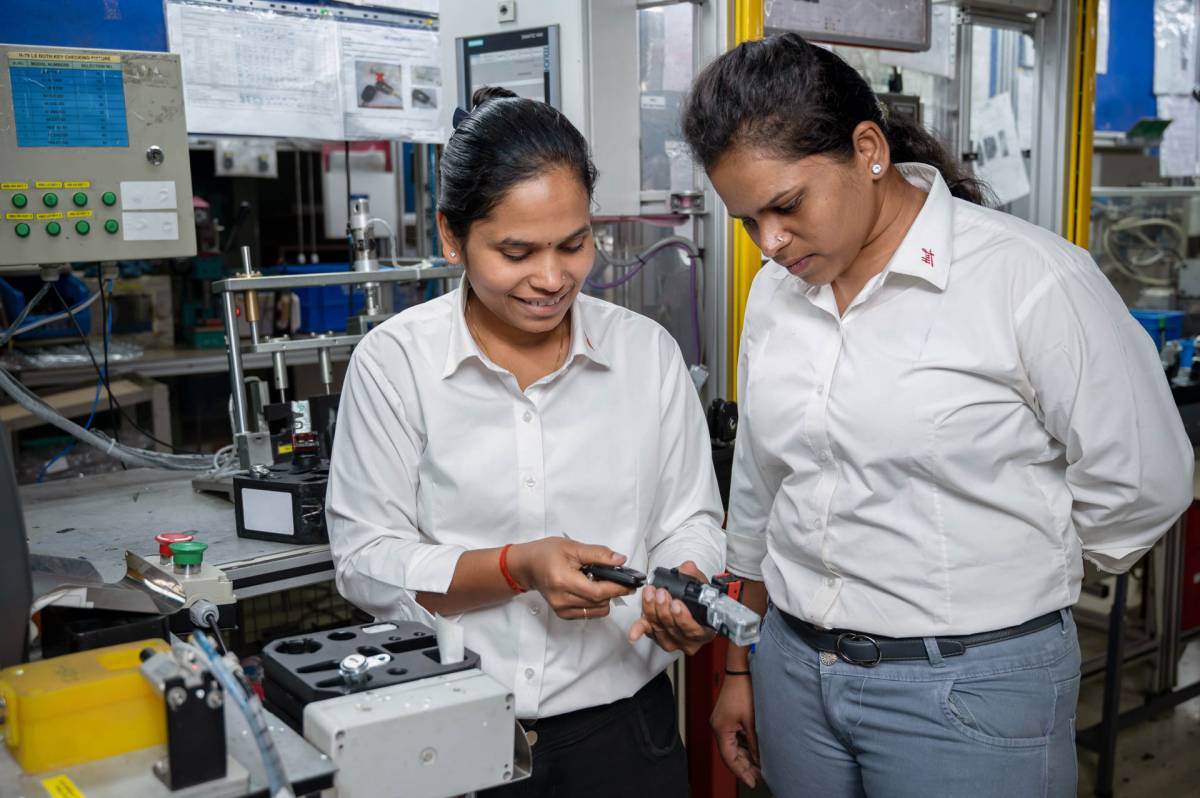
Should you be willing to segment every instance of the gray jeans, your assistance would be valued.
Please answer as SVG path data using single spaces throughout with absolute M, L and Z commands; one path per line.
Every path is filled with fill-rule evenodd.
M 926 642 L 928 661 L 885 662 L 869 669 L 818 653 L 794 633 L 772 607 L 751 663 L 757 728 L 764 777 L 774 796 L 925 798 L 936 796 L 979 798 L 1074 798 L 1077 780 L 1074 729 L 1080 674 L 1080 656 L 1075 625 L 1068 610 L 1062 613 L 1062 623 L 1030 635 L 971 648 L 961 656 L 943 658 L 929 638 Z

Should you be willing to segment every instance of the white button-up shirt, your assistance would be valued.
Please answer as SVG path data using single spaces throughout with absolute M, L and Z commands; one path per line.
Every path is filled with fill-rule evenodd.
M 462 552 L 563 535 L 580 542 L 605 545 L 628 556 L 628 566 L 646 572 L 692 560 L 709 576 L 724 569 L 722 512 L 701 405 L 676 343 L 657 323 L 622 308 L 582 294 L 574 303 L 569 353 L 562 368 L 521 391 L 512 375 L 484 357 L 465 325 L 462 289 L 403 312 L 371 332 L 355 349 L 342 394 L 328 491 L 327 514 L 338 588 L 351 602 L 381 618 L 433 621 L 414 599 L 415 591 L 446 592 Z M 641 613 L 638 595 L 614 602 L 609 617 L 584 621 L 559 619 L 538 592 L 530 591 L 500 605 L 456 616 L 485 671 L 513 690 L 518 718 L 546 717 L 631 696 L 673 659 L 647 638 L 631 646 L 625 635 Z
M 928 195 L 920 214 L 883 272 L 868 283 L 840 318 L 831 287 L 809 285 L 772 263 L 752 283 L 742 338 L 738 379 L 742 410 L 733 470 L 728 530 L 730 571 L 765 582 L 773 602 L 786 612 L 820 626 L 891 636 L 970 634 L 1004 628 L 1073 604 L 1079 596 L 1084 556 L 1109 571 L 1123 572 L 1159 538 L 1192 500 L 1193 454 L 1151 339 L 1130 314 L 1089 254 L 1036 225 L 953 198 L 936 169 L 905 163 L 899 171 Z

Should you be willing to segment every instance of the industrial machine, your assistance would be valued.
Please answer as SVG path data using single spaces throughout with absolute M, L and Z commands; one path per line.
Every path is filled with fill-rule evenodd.
M 179 58 L 174 54 L 0 44 L 0 266 L 183 256 L 195 255 L 191 180 Z

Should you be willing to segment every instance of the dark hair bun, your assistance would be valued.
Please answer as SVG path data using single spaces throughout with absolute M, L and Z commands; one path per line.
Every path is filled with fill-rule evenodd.
M 471 102 L 471 110 L 473 111 L 483 105 L 491 101 L 506 98 L 518 98 L 517 94 L 506 88 L 493 86 L 483 86 L 475 90 L 472 95 Z

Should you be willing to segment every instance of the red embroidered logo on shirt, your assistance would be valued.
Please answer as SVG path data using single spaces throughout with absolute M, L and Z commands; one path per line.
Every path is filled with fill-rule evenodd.
M 935 266 L 934 265 L 934 252 L 929 249 L 922 248 L 922 262 L 931 267 Z

